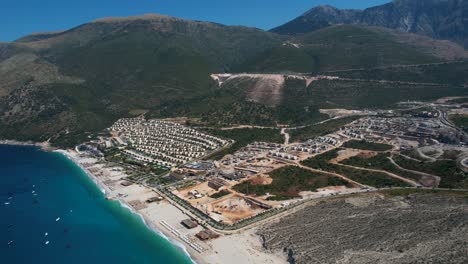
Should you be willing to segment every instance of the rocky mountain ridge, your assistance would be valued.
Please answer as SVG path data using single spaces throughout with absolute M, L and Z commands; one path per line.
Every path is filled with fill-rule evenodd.
M 313 8 L 295 19 L 285 24 L 271 30 L 272 32 L 290 35 L 301 34 L 336 24 L 360 24 L 372 26 L 384 27 L 398 30 L 404 32 L 416 33 L 438 39 L 450 40 L 458 43 L 468 48 L 468 21 L 465 16 L 468 12 L 468 2 L 463 0 L 395 0 L 389 3 L 361 10 L 342 10 L 329 6 L 321 6 Z

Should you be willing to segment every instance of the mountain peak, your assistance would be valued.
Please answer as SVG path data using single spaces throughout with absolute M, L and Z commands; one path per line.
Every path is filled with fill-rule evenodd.
M 316 7 L 312 9 L 315 9 L 325 11 L 334 11 L 339 9 L 335 7 L 330 5 L 318 5 L 320 6 L 316 6 Z
M 142 15 L 125 17 L 109 17 L 97 19 L 91 22 L 94 23 L 106 23 L 121 22 L 139 20 L 183 20 L 181 19 L 169 16 L 158 14 L 146 14 Z
M 468 9 L 468 1 L 464 0 L 394 0 L 385 4 L 368 8 L 364 10 L 341 10 L 328 5 L 318 6 L 311 9 L 302 15 L 287 23 L 271 30 L 273 32 L 288 35 L 293 35 L 302 34 L 332 25 L 339 24 L 353 24 L 358 25 L 362 24 L 371 26 L 384 27 L 401 31 L 425 35 L 433 38 L 445 40 L 451 40 L 468 47 L 468 38 L 467 23 L 464 15 Z
M 302 15 L 305 16 L 309 15 L 313 13 L 319 12 L 324 13 L 333 13 L 339 11 L 337 8 L 330 5 L 319 5 L 309 10 Z
M 321 5 L 313 8 L 308 11 L 301 16 L 295 19 L 288 23 L 273 29 L 271 31 L 276 33 L 292 35 L 305 33 L 336 24 L 348 24 L 354 21 L 359 17 L 362 12 L 361 10 L 341 10 L 335 7 L 328 5 Z

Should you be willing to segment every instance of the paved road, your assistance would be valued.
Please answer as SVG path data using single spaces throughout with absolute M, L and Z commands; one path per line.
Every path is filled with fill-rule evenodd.
M 348 69 L 332 71 L 325 71 L 320 73 L 334 73 L 345 72 L 363 70 L 377 70 L 382 69 L 401 68 L 409 68 L 423 66 L 430 66 L 445 65 L 463 63 L 466 61 L 446 61 L 448 62 L 433 63 L 419 64 L 399 65 L 392 65 L 379 67 L 369 68 L 360 68 Z
M 293 213 L 308 206 L 326 199 L 353 194 L 378 192 L 386 190 L 393 190 L 416 189 L 428 190 L 445 191 L 468 192 L 468 190 L 464 189 L 456 189 L 434 188 L 412 187 L 381 188 L 364 187 L 363 189 L 357 191 L 345 192 L 333 194 L 325 194 L 321 197 L 312 198 L 308 198 L 307 200 L 298 201 L 294 202 L 289 206 L 290 208 L 286 210 L 273 215 L 266 218 L 259 218 L 258 221 L 252 223 L 234 230 L 224 230 L 215 228 L 203 219 L 195 215 L 191 212 L 176 202 L 172 200 L 163 193 L 158 190 L 153 188 L 153 190 L 163 197 L 165 197 L 168 202 L 180 209 L 183 212 L 190 217 L 220 233 L 226 234 L 230 234 L 237 233 L 249 229 L 263 225 L 269 222 L 275 221 L 280 218 Z M 324 173 L 324 172 L 312 169 L 308 167 L 300 166 L 309 170 Z M 341 175 L 332 173 L 327 173 L 340 177 L 344 178 L 347 180 L 350 180 Z M 364 185 L 357 183 L 360 186 L 364 186 Z

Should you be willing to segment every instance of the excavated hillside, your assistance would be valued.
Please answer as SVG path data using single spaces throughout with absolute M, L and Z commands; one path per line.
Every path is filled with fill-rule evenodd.
M 397 84 L 376 82 L 321 80 L 309 85 L 318 72 L 415 64 L 427 64 L 444 61 L 437 54 L 452 54 L 455 58 L 459 52 L 447 45 L 436 41 L 428 47 L 404 43 L 398 40 L 402 38 L 384 31 L 358 26 L 333 26 L 296 38 L 292 38 L 252 28 L 188 20 L 158 15 L 146 15 L 137 17 L 100 19 L 62 32 L 42 33 L 24 37 L 12 43 L 0 43 L 0 138 L 7 139 L 42 141 L 47 140 L 58 146 L 72 146 L 101 131 L 117 120 L 143 110 L 152 118 L 161 118 L 183 116 L 195 118 L 216 126 L 247 124 L 257 125 L 314 123 L 324 118 L 317 110 L 321 108 L 343 108 L 380 107 L 390 105 L 403 99 L 425 100 L 448 96 L 462 96 L 467 92 L 457 83 L 457 87 Z M 218 88 L 210 75 L 215 72 L 250 73 L 229 79 Z M 436 81 L 447 79 L 443 76 Z M 306 72 L 310 74 L 297 75 Z
M 218 87 L 226 89 L 237 89 L 244 90 L 246 95 L 246 99 L 250 101 L 272 107 L 278 106 L 283 102 L 285 90 L 285 85 L 286 81 L 295 80 L 303 84 L 303 87 L 306 88 L 314 81 L 322 80 L 326 79 L 331 80 L 337 78 L 330 76 L 313 76 L 315 77 L 308 76 L 294 75 L 272 74 L 249 74 L 244 73 L 240 74 L 212 74 L 211 76 L 213 80 L 217 82 Z

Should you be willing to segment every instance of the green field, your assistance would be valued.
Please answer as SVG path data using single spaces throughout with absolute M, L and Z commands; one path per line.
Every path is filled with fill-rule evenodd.
M 319 188 L 330 186 L 339 186 L 348 185 L 349 183 L 340 178 L 321 173 L 314 172 L 295 166 L 288 166 L 273 171 L 269 173 L 270 177 L 274 180 L 271 184 L 264 185 L 258 184 L 253 184 L 248 180 L 233 187 L 234 190 L 245 194 L 261 196 L 267 193 L 274 195 L 271 199 L 278 200 L 292 199 L 292 198 L 299 197 L 299 192 L 304 191 L 315 191 Z
M 377 172 L 373 172 L 341 166 L 337 164 L 332 164 L 327 161 L 334 158 L 337 156 L 337 150 L 332 150 L 301 162 L 302 165 L 312 168 L 324 171 L 329 172 L 340 174 L 345 176 L 352 180 L 360 183 L 366 185 L 379 188 L 386 187 L 404 187 L 409 186 L 407 183 L 391 177 L 384 173 Z
M 468 175 L 458 168 L 456 160 L 438 160 L 434 162 L 418 162 L 402 157 L 404 156 L 396 155 L 393 159 L 397 164 L 406 169 L 424 172 L 430 174 L 442 177 L 439 187 L 444 188 L 468 188 Z
M 419 182 L 421 178 L 421 175 L 413 173 L 398 169 L 395 165 L 394 166 L 388 158 L 391 155 L 388 153 L 380 153 L 375 156 L 370 158 L 364 158 L 356 156 L 352 157 L 341 162 L 342 164 L 349 165 L 357 167 L 365 168 L 382 170 L 393 173 L 400 176 L 410 179 L 414 180 L 417 182 Z
M 429 158 L 423 157 L 420 155 L 416 149 L 410 149 L 403 151 L 400 153 L 414 159 L 423 161 L 426 160 L 430 160 Z M 429 154 L 431 153 L 426 153 Z
M 342 147 L 356 149 L 374 151 L 387 151 L 392 149 L 392 146 L 387 144 L 377 143 L 365 141 L 352 140 L 345 142 L 342 146 Z
M 461 128 L 466 132 L 468 131 L 468 115 L 464 115 L 456 114 L 454 115 L 450 115 L 449 118 L 455 125 Z

